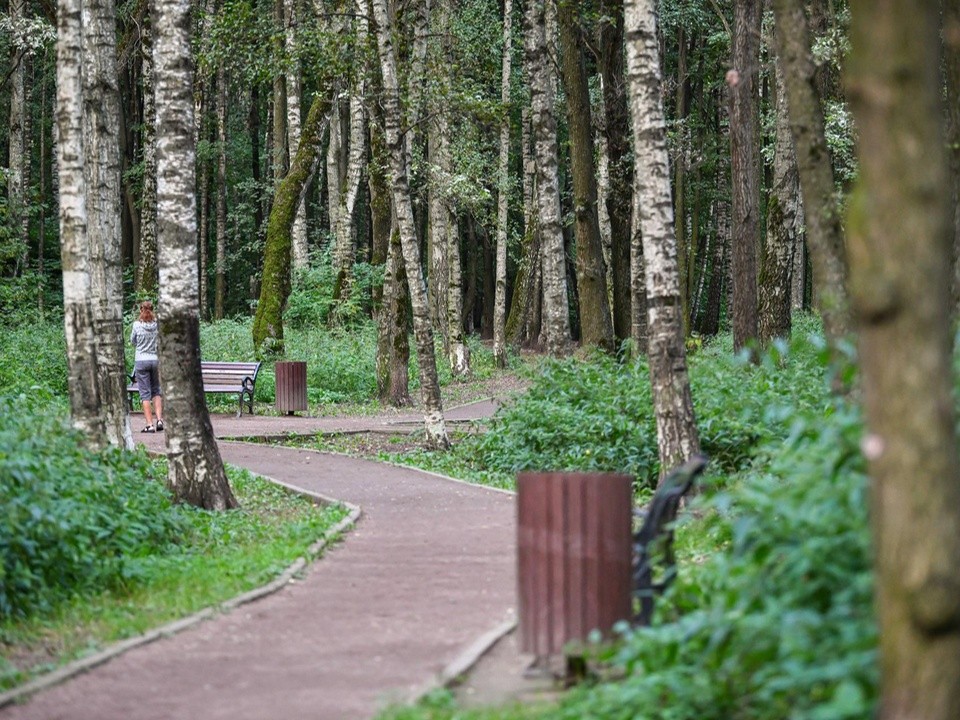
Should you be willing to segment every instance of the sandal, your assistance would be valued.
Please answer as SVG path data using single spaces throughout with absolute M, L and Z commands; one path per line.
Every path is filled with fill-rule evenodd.
M 142 428 L 141 433 L 152 433 L 156 432 L 155 428 L 151 425 L 149 425 Z
M 157 432 L 163 432 L 164 428 L 164 423 L 162 419 L 158 419 L 155 428 Z

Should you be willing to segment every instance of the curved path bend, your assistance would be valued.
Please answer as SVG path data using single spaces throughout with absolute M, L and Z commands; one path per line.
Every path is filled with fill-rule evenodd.
M 411 470 L 358 459 L 303 450 L 222 441 L 221 450 L 224 460 L 294 486 L 361 506 L 362 514 L 357 526 L 306 570 L 305 575 L 279 592 L 199 624 L 179 634 L 134 649 L 93 670 L 33 696 L 26 704 L 0 710 L 2 720 L 346 720 L 370 718 L 387 702 L 409 700 L 436 680 L 439 673 L 482 635 L 512 617 L 515 599 L 515 559 L 514 501 L 512 495 Z

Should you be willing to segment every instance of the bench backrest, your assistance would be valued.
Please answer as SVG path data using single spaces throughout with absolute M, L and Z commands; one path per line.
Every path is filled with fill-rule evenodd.
M 243 384 L 244 378 L 250 378 L 255 382 L 261 363 L 257 362 L 213 362 L 201 361 L 202 381 L 205 386 L 235 386 L 239 389 Z
M 661 483 L 648 507 L 642 526 L 634 535 L 634 597 L 640 601 L 640 610 L 634 621 L 640 625 L 649 625 L 652 616 L 654 595 L 662 592 L 671 582 L 675 573 L 672 546 L 673 535 L 671 523 L 676 519 L 682 497 L 693 487 L 697 477 L 702 473 L 707 464 L 707 457 L 697 454 L 686 463 L 674 469 Z M 656 564 L 662 565 L 662 581 L 658 583 L 654 577 Z

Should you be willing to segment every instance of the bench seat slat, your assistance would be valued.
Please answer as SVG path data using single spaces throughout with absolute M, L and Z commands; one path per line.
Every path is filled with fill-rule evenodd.
M 254 386 L 261 364 L 258 362 L 237 362 L 201 361 L 201 377 L 204 393 L 237 393 L 239 397 L 240 409 L 238 416 L 242 413 L 244 395 L 248 398 L 251 414 L 253 399 L 252 387 L 246 389 L 245 384 Z M 127 391 L 131 394 L 131 407 L 133 402 L 132 395 L 139 390 L 135 382 L 131 382 L 127 387 Z

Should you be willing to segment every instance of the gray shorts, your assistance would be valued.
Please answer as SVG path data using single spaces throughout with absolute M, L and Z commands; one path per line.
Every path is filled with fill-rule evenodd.
M 141 360 L 135 362 L 135 377 L 141 401 L 142 402 L 148 402 L 154 397 L 162 396 L 159 379 L 158 364 L 158 360 Z

